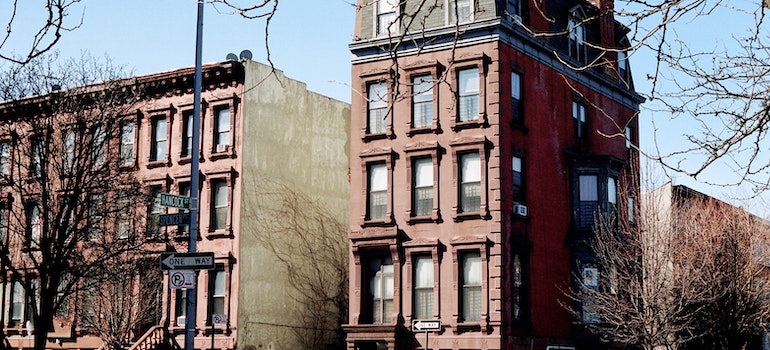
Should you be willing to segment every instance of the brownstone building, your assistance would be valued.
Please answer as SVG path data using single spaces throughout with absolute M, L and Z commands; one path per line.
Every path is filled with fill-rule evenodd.
M 29 244 L 51 242 L 58 239 L 82 242 L 75 247 L 88 260 L 94 251 L 109 255 L 109 249 L 97 250 L 101 243 L 124 242 L 121 247 L 143 264 L 130 275 L 124 287 L 132 292 L 112 290 L 81 276 L 73 284 L 72 291 L 58 308 L 45 347 L 59 349 L 101 349 L 114 347 L 98 328 L 103 324 L 134 322 L 117 332 L 121 346 L 144 350 L 167 346 L 184 346 L 186 289 L 170 289 L 169 272 L 160 273 L 159 252 L 186 252 L 190 235 L 188 225 L 159 226 L 158 216 L 183 210 L 160 205 L 160 193 L 189 196 L 193 123 L 193 67 L 72 89 L 74 95 L 94 92 L 103 98 L 113 92 L 105 87 L 114 83 L 119 91 L 139 91 L 123 105 L 117 102 L 109 112 L 97 104 L 84 106 L 74 121 L 50 108 L 59 92 L 0 103 L 0 247 L 12 266 L 0 263 L 0 317 L 4 345 L 20 349 L 33 347 L 32 334 L 44 328 L 35 324 L 41 307 L 39 270 L 28 263 L 43 252 L 31 252 Z M 273 254 L 285 254 L 295 259 L 310 259 L 290 251 L 271 251 L 261 238 L 258 213 L 272 205 L 252 200 L 271 183 L 289 188 L 329 209 L 338 221 L 347 222 L 347 143 L 348 104 L 308 91 L 305 84 L 289 78 L 275 68 L 245 59 L 203 65 L 200 147 L 199 224 L 197 252 L 213 252 L 215 269 L 199 271 L 196 276 L 196 348 L 236 349 L 237 342 L 251 348 L 299 348 L 300 341 L 294 331 L 298 326 L 297 294 Z M 62 169 L 94 166 L 98 161 L 99 173 L 111 175 L 110 182 L 72 182 Z M 41 197 L 52 203 L 27 200 L 43 192 L 19 193 L 27 183 L 38 183 L 40 188 L 50 187 L 53 194 Z M 62 225 L 61 216 L 77 211 L 78 217 L 69 221 L 90 237 L 76 237 Z M 118 189 L 136 182 L 139 194 L 126 203 L 114 196 Z M 83 192 L 77 209 L 60 202 L 70 191 Z M 29 175 L 42 169 L 51 171 L 45 179 Z M 99 235 L 92 234 L 91 226 L 100 227 Z M 99 295 L 108 302 L 98 302 Z
M 570 349 L 601 345 L 580 324 L 596 321 L 589 309 L 576 319 L 560 303 L 571 303 L 565 292 L 574 286 L 589 284 L 601 274 L 584 242 L 591 236 L 595 216 L 604 213 L 617 213 L 624 220 L 632 220 L 639 186 L 631 169 L 638 169 L 636 112 L 642 99 L 635 93 L 624 49 L 628 47 L 623 26 L 614 21 L 611 1 L 550 0 L 546 1 L 450 0 L 434 2 L 378 0 L 358 2 L 352 59 L 351 182 L 350 213 L 350 315 L 347 327 L 347 349 Z M 427 335 L 411 330 L 417 320 L 440 320 L 441 330 Z

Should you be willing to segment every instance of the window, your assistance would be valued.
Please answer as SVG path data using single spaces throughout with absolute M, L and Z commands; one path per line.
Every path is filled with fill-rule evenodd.
M 211 214 L 210 221 L 211 219 L 210 227 L 212 231 L 223 230 L 225 229 L 227 224 L 228 204 L 228 189 L 227 182 L 223 179 L 218 179 L 216 180 L 212 180 L 211 185 L 212 186 L 211 193 Z
M 449 7 L 450 11 L 449 17 L 450 19 L 450 24 L 461 23 L 468 22 L 473 20 L 474 8 L 474 0 L 448 0 L 450 5 Z
M 480 211 L 481 199 L 481 167 L 479 153 L 475 152 L 460 154 L 460 168 L 459 209 L 460 212 L 476 212 Z
M 101 194 L 91 194 L 89 196 L 88 219 L 87 217 L 88 227 L 88 237 L 90 240 L 94 240 L 98 239 L 101 235 L 101 230 L 103 218 L 103 202 Z
M 217 108 L 215 111 L 216 122 L 215 120 L 215 132 L 214 139 L 216 147 L 215 152 L 227 152 L 231 143 L 230 129 L 231 127 L 230 110 L 228 106 L 223 108 Z
M 617 51 L 618 72 L 621 79 L 621 80 L 626 81 L 628 80 L 628 66 L 627 55 L 625 51 Z
M 433 319 L 434 301 L 434 267 L 431 255 L 420 255 L 415 257 L 414 261 L 413 284 L 413 319 Z
M 160 116 L 152 118 L 152 135 L 151 154 L 150 161 L 161 161 L 166 158 L 167 150 L 167 122 L 165 117 Z
M 635 217 L 634 198 L 630 197 L 627 199 L 627 203 L 628 207 L 627 209 L 628 221 L 632 223 L 635 219 Z
M 11 158 L 10 151 L 11 145 L 9 141 L 0 141 L 0 177 L 3 179 L 9 179 L 11 170 Z
M 618 199 L 617 192 L 617 180 L 612 177 L 607 177 L 607 198 L 608 208 L 607 208 L 610 213 L 614 213 L 617 209 L 617 204 Z
M 151 203 L 150 201 L 149 208 L 148 227 L 147 232 L 148 236 L 156 236 L 160 234 L 159 217 L 163 212 L 163 207 L 160 203 L 160 195 L 162 190 L 161 186 L 151 186 L 150 189 Z
M 42 167 L 44 147 L 44 137 L 41 135 L 36 135 L 31 138 L 31 150 L 30 167 L 29 172 L 30 176 L 35 177 L 40 176 L 42 171 Z
M 130 193 L 126 191 L 119 191 L 117 197 L 118 208 L 117 209 L 117 234 L 118 238 L 123 239 L 129 238 L 132 230 L 132 217 L 131 213 L 132 203 L 132 199 Z
M 209 299 L 210 307 L 209 311 L 210 315 L 221 315 L 226 313 L 226 272 L 223 265 L 217 265 L 216 269 L 211 271 L 209 275 L 210 290 Z M 211 325 L 211 316 L 207 324 Z
M 509 16 L 521 16 L 520 0 L 507 0 L 506 6 L 506 10 Z
M 513 196 L 513 201 L 516 203 L 520 203 L 524 202 L 523 169 L 523 165 L 522 158 L 513 155 L 512 160 Z
M 33 200 L 31 200 L 26 203 L 26 220 L 27 226 L 26 230 L 27 234 L 27 241 L 29 245 L 35 247 L 39 246 L 41 237 L 41 217 L 39 203 Z
M 461 281 L 459 283 L 462 289 L 460 294 L 461 314 L 461 322 L 479 322 L 481 313 L 482 271 L 480 253 L 477 251 L 467 251 L 460 254 Z
M 62 160 L 63 162 L 63 173 L 67 174 L 71 174 L 74 169 L 75 164 L 76 150 L 76 132 L 73 128 L 68 130 L 64 131 L 64 156 Z
M 377 35 L 382 36 L 398 32 L 397 13 L 400 0 L 377 0 Z
M 463 69 L 458 71 L 458 121 L 461 122 L 475 120 L 479 118 L 479 68 L 471 68 L 469 69 Z
M 433 207 L 434 188 L 433 169 L 433 163 L 432 158 L 418 158 L 413 160 L 413 179 L 414 183 L 413 198 L 413 216 L 428 216 L 432 215 Z
M 368 178 L 367 219 L 372 220 L 385 219 L 387 215 L 387 203 L 388 179 L 387 168 L 384 163 L 376 163 L 368 165 Z
M 517 73 L 513 72 L 511 75 L 511 82 L 512 104 L 512 122 L 520 125 L 523 121 L 523 116 L 522 109 L 523 111 L 522 96 L 522 84 L 521 75 Z
M 105 159 L 105 150 L 106 130 L 104 126 L 100 125 L 94 128 L 93 132 L 91 148 L 91 160 L 94 167 L 98 168 L 104 165 Z
M 585 137 L 586 111 L 586 107 L 581 103 L 573 101 L 572 106 L 572 114 L 574 122 L 575 135 L 579 138 Z
M 372 323 L 377 324 L 390 323 L 390 317 L 393 312 L 394 280 L 394 269 L 392 259 L 388 256 L 373 257 L 368 263 L 369 283 L 368 303 L 371 307 Z
M 584 289 L 595 290 L 599 290 L 599 279 L 600 277 L 598 268 L 590 264 L 584 264 L 582 268 L 582 286 Z M 600 320 L 598 313 L 589 305 L 593 302 L 590 294 L 588 294 L 582 308 L 582 320 L 584 324 L 597 324 Z
M 523 300 L 523 292 L 524 281 L 523 272 L 521 258 L 519 254 L 515 254 L 513 260 L 513 287 L 512 291 L 513 307 L 513 316 L 514 320 L 519 321 L 522 319 Z
M 120 161 L 120 165 L 131 165 L 134 161 L 134 154 L 135 132 L 135 122 L 131 121 L 124 121 L 121 127 Z
M 181 157 L 188 157 L 191 155 L 193 144 L 193 111 L 185 111 L 182 116 L 183 122 L 182 136 L 182 140 Z
M 182 182 L 178 184 L 179 195 L 183 196 L 190 197 L 191 193 L 190 184 L 189 182 Z M 178 230 L 179 233 L 185 234 L 189 234 L 189 225 L 179 225 Z M 189 210 L 185 209 L 180 209 L 180 212 L 189 212 Z
M 8 229 L 8 209 L 7 204 L 0 203 L 0 246 L 1 250 L 5 250 L 7 246 L 5 240 L 7 235 Z
M 10 318 L 11 322 L 17 325 L 21 324 L 24 320 L 24 316 L 25 296 L 25 291 L 22 282 L 18 280 L 13 280 L 11 287 L 11 293 Z
M 180 327 L 184 327 L 186 324 L 186 317 L 187 309 L 186 305 L 187 295 L 187 289 L 177 289 L 176 292 L 175 314 L 176 316 L 176 326 Z
M 431 75 L 425 75 L 412 78 L 412 128 L 422 128 L 431 127 L 433 120 L 433 81 Z
M 371 134 L 385 133 L 387 126 L 388 102 L 388 97 L 387 84 L 384 82 L 375 83 L 369 84 L 367 93 L 368 103 L 368 133 Z
M 572 15 L 569 20 L 568 27 L 569 57 L 577 60 L 582 63 L 585 63 L 586 59 L 585 36 L 585 29 L 582 23 L 579 23 L 580 19 Z
M 597 212 L 598 208 L 598 200 L 597 175 L 579 175 L 579 214 L 578 223 L 580 228 L 589 228 L 593 226 L 594 222 L 594 216 Z
M 625 142 L 627 150 L 631 151 L 632 142 L 633 132 L 631 127 L 626 127 L 625 132 L 626 139 Z

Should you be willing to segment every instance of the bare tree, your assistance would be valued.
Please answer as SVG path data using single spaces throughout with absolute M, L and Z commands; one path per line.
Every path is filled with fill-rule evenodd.
M 770 321 L 770 311 L 767 246 L 770 241 L 766 222 L 744 211 L 685 188 L 675 187 L 670 193 L 669 185 L 647 195 L 642 204 L 644 211 L 631 222 L 603 217 L 591 246 L 598 260 L 598 280 L 577 275 L 578 287 L 573 295 L 579 306 L 570 310 L 584 322 L 586 327 L 605 341 L 632 345 L 647 349 L 679 349 L 683 348 L 716 349 L 744 349 L 762 333 Z
M 284 271 L 290 286 L 289 291 L 296 302 L 296 308 L 286 311 L 297 315 L 295 324 L 290 326 L 303 349 L 325 349 L 329 346 L 340 347 L 344 345 L 345 336 L 341 326 L 347 321 L 348 283 L 347 226 L 333 213 L 319 203 L 287 185 L 268 181 L 260 181 L 260 192 L 255 194 L 253 199 L 256 204 L 244 214 L 252 218 L 254 238 L 268 250 Z M 308 264 L 306 259 L 313 256 L 313 263 Z
M 23 65 L 52 50 L 64 33 L 77 29 L 82 23 L 82 18 L 73 20 L 71 12 L 82 0 L 27 0 L 23 1 L 13 0 L 4 4 L 2 19 L 5 24 L 5 31 L 0 38 L 0 59 Z M 21 47 L 21 52 L 10 51 L 10 48 Z
M 114 350 L 126 349 L 130 347 L 134 336 L 143 334 L 147 325 L 155 325 L 160 321 L 161 311 L 161 295 L 163 283 L 163 277 L 161 272 L 157 267 L 157 259 L 131 254 L 127 254 L 123 256 L 117 256 L 106 262 L 99 274 L 83 282 L 80 304 L 80 326 L 88 329 L 104 340 L 106 348 Z
M 119 149 L 125 118 L 136 114 L 132 106 L 141 97 L 137 87 L 131 80 L 121 79 L 119 68 L 89 57 L 60 64 L 45 56 L 3 74 L 0 92 L 7 101 L 0 105 L 0 150 L 3 233 L 1 262 L 11 286 L 23 288 L 26 303 L 15 306 L 25 310 L 13 310 L 9 324 L 18 328 L 27 320 L 35 329 L 35 349 L 45 349 L 47 335 L 52 329 L 52 320 L 58 312 L 68 309 L 86 281 L 100 281 L 107 278 L 104 267 L 126 255 L 141 251 L 148 239 L 143 233 L 143 213 L 137 208 L 149 201 L 132 170 L 123 168 L 124 155 Z

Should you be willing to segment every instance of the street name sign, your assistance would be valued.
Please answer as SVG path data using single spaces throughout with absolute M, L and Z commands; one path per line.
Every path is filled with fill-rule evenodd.
M 182 212 L 184 213 L 162 214 L 158 215 L 158 226 L 190 225 L 191 216 L 190 212 Z
M 412 332 L 426 332 L 441 331 L 442 328 L 440 320 L 412 320 Z
M 190 197 L 177 195 L 166 193 L 160 192 L 160 205 L 166 207 L 170 207 L 182 209 L 190 209 Z
M 160 264 L 161 270 L 212 270 L 215 268 L 214 257 L 214 252 L 191 253 L 162 252 L 160 258 Z

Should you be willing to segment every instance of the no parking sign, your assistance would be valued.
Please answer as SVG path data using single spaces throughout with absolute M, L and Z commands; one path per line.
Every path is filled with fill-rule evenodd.
M 195 270 L 170 270 L 169 275 L 169 284 L 172 289 L 189 289 L 194 288 L 195 284 Z

